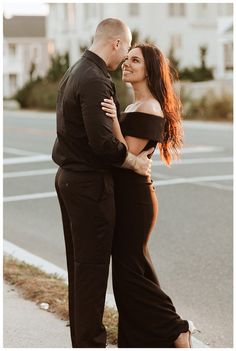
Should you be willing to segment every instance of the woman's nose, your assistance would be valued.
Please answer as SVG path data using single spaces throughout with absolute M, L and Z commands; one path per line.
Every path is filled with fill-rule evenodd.
M 123 67 L 125 68 L 129 67 L 128 66 L 127 58 L 125 62 L 124 60 Z

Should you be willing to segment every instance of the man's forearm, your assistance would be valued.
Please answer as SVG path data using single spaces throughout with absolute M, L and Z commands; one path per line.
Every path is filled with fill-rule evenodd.
M 121 167 L 122 168 L 124 168 L 134 170 L 137 168 L 137 156 L 136 156 L 133 154 L 129 152 L 128 151 L 127 156 L 124 162 Z

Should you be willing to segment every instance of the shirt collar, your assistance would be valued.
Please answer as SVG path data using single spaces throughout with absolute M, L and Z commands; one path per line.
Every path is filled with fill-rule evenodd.
M 104 60 L 96 54 L 93 52 L 89 50 L 86 50 L 83 56 L 89 59 L 95 63 L 104 73 L 107 77 L 111 79 L 111 77 L 109 73 L 108 72 L 106 64 Z

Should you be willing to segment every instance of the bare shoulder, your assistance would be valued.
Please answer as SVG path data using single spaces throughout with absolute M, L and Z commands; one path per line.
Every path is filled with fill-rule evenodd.
M 133 109 L 133 105 L 135 104 L 131 103 L 133 104 L 130 104 L 126 107 L 124 112 L 131 112 Z
M 163 112 L 159 103 L 156 99 L 151 99 L 141 103 L 138 107 L 136 111 L 137 112 L 141 112 L 154 115 L 161 117 L 165 117 L 164 116 Z

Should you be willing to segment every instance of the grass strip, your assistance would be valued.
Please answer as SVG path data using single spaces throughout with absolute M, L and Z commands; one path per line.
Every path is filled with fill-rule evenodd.
M 3 267 L 3 271 L 4 279 L 9 283 L 19 289 L 20 292 L 24 298 L 33 301 L 38 305 L 44 302 L 48 303 L 49 307 L 48 311 L 54 313 L 62 320 L 66 321 L 69 319 L 68 310 L 68 287 L 64 280 L 56 274 L 48 274 L 34 266 L 17 260 L 10 256 L 4 256 Z M 107 331 L 107 339 L 109 345 L 117 345 L 117 330 L 118 318 L 117 311 L 113 308 L 105 307 L 103 322 Z

